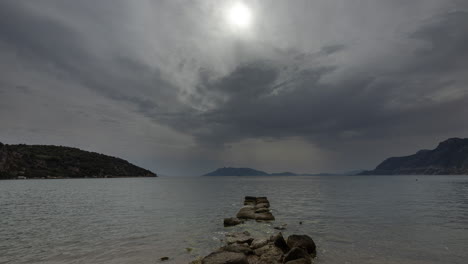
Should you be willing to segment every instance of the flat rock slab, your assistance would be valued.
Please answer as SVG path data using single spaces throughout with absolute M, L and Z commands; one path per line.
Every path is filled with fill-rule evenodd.
M 224 251 L 238 253 L 242 253 L 246 255 L 250 255 L 253 254 L 253 250 L 250 247 L 248 243 L 241 244 L 235 243 L 231 244 L 229 244 L 225 246 L 220 248 L 220 251 Z
M 260 248 L 265 246 L 270 242 L 269 239 L 263 238 L 264 239 L 259 238 L 255 238 L 251 243 L 250 247 L 255 250 L 256 249 Z
M 250 245 L 250 244 L 254 239 L 251 237 L 249 232 L 245 231 L 246 232 L 238 233 L 230 233 L 226 234 L 226 242 L 229 244 L 237 243 L 240 244 L 246 243 Z
M 255 220 L 262 221 L 271 221 L 275 220 L 275 218 L 272 214 L 271 212 L 263 212 L 261 213 L 255 213 Z
M 236 217 L 240 219 L 255 219 L 255 208 L 251 206 L 245 206 L 241 208 L 237 214 Z

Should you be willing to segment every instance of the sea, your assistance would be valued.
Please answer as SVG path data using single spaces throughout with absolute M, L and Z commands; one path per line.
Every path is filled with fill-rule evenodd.
M 306 234 L 312 237 L 317 245 L 318 255 L 315 263 L 346 264 L 397 264 L 468 263 L 468 176 L 323 176 L 289 177 L 177 177 L 98 179 L 19 180 L 0 181 L 0 263 L 114 263 L 131 264 L 160 263 L 163 256 L 170 259 L 164 263 L 185 263 L 209 253 L 222 245 L 226 232 L 248 231 L 257 237 L 268 237 L 278 232 L 274 227 L 286 225 L 283 235 Z M 276 221 L 269 223 L 248 222 L 235 227 L 223 228 L 223 218 L 235 216 L 246 196 L 268 196 Z

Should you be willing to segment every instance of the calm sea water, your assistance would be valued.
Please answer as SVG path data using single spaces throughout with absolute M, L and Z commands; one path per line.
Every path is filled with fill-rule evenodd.
M 266 236 L 274 232 L 273 225 L 288 224 L 285 235 L 296 233 L 312 235 L 318 246 L 318 258 L 316 263 L 425 263 L 468 263 L 468 177 L 458 176 L 384 176 L 354 176 L 350 177 L 220 177 L 51 180 L 0 181 L 0 263 L 159 263 L 159 258 L 167 256 L 172 259 L 168 263 L 186 263 L 197 256 L 206 254 L 217 247 L 227 231 L 249 230 L 259 236 Z M 268 196 L 277 219 L 273 224 L 249 222 L 245 225 L 229 228 L 222 227 L 222 218 L 234 216 L 241 205 L 245 195 Z

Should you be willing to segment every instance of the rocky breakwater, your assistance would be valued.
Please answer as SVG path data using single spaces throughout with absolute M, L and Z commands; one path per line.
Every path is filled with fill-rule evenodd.
M 290 235 L 286 240 L 281 232 L 269 237 L 265 235 L 263 238 L 254 237 L 247 231 L 242 232 L 230 233 L 226 233 L 225 245 L 215 251 L 207 256 L 191 262 L 190 264 L 310 264 L 316 256 L 316 246 L 312 238 L 306 235 Z M 246 196 L 244 202 L 244 206 L 239 211 L 236 218 L 228 218 L 224 219 L 224 226 L 230 226 L 242 223 L 247 219 L 259 221 L 270 221 L 275 219 L 270 210 L 270 203 L 266 197 L 256 197 Z
M 244 199 L 244 206 L 240 209 L 235 218 L 224 218 L 224 226 L 231 226 L 239 224 L 244 223 L 244 220 L 250 219 L 258 221 L 272 221 L 276 219 L 271 212 L 270 208 L 270 204 L 267 197 L 260 197 L 246 196 Z
M 191 264 L 311 264 L 316 255 L 316 246 L 312 238 L 306 235 L 291 235 L 285 240 L 281 232 L 268 238 L 253 238 L 248 231 L 240 233 L 228 233 L 226 236 L 226 245 L 205 257 L 191 262 Z

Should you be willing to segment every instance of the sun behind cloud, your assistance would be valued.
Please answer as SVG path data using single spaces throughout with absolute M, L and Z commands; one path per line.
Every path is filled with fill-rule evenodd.
M 252 23 L 253 17 L 252 11 L 251 10 L 248 6 L 241 2 L 237 2 L 227 7 L 226 13 L 225 15 L 226 19 L 230 26 L 236 29 L 246 29 L 250 27 Z

